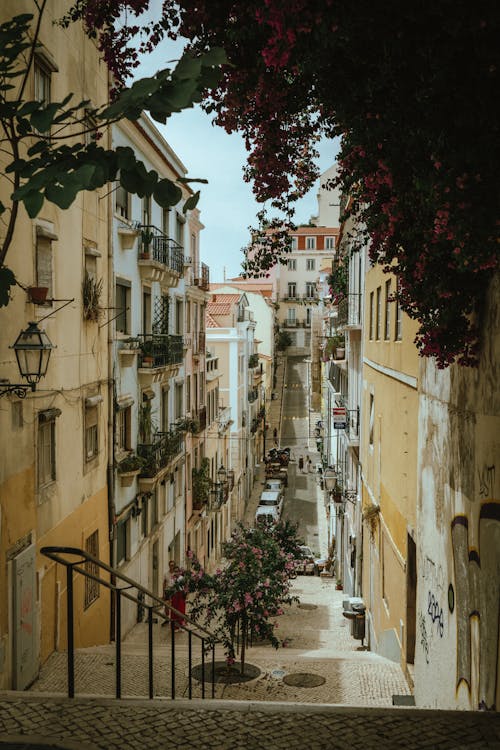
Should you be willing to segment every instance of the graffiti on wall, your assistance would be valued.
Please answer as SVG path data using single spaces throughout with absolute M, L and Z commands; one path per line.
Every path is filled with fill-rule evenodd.
M 455 578 L 455 604 L 457 620 L 457 690 L 461 683 L 465 683 L 470 691 L 472 687 L 472 668 L 473 656 L 472 651 L 471 620 L 477 617 L 479 629 L 479 639 L 475 646 L 478 653 L 478 707 L 495 710 L 495 698 L 498 687 L 498 636 L 500 624 L 499 606 L 500 596 L 500 503 L 491 502 L 482 504 L 478 522 L 478 549 L 471 548 L 469 541 L 469 520 L 465 515 L 456 516 L 451 522 L 451 531 Z M 491 480 L 494 467 L 486 467 L 485 481 Z
M 430 590 L 428 593 L 428 608 L 427 612 L 431 619 L 432 625 L 436 624 L 436 628 L 441 638 L 443 637 L 444 627 L 444 623 L 443 610 L 434 594 L 433 595 Z
M 420 643 L 420 644 L 424 653 L 427 665 L 429 663 L 429 641 L 427 633 L 426 622 L 425 617 L 421 612 L 419 615 Z

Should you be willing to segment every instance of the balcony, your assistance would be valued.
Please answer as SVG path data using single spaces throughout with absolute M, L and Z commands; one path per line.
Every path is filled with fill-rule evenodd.
M 296 302 L 300 299 L 298 295 L 285 293 L 281 298 L 281 301 L 286 302 Z
M 295 319 L 285 319 L 284 324 L 283 322 L 284 327 L 289 328 L 296 328 L 297 326 L 297 320 Z
M 216 418 L 218 424 L 218 428 L 219 434 L 223 433 L 232 423 L 231 416 L 231 407 L 219 406 L 219 412 Z
M 183 361 L 183 336 L 179 335 L 157 334 L 145 334 L 138 336 L 140 346 L 138 366 L 140 370 L 154 370 L 159 368 L 174 367 L 179 366 Z
M 181 432 L 174 431 L 156 433 L 151 443 L 138 444 L 137 449 L 137 454 L 144 462 L 139 476 L 139 480 L 144 479 L 148 480 L 155 479 L 163 470 L 167 468 L 171 461 L 181 453 L 183 449 L 183 436 Z
M 362 300 L 362 295 L 359 293 L 349 293 L 337 303 L 337 326 L 340 326 L 355 329 L 361 328 L 363 319 Z
M 207 420 L 207 411 L 205 405 L 204 407 L 200 407 L 196 415 L 196 419 L 198 423 L 198 432 L 202 431 L 206 428 Z
M 194 285 L 197 286 L 204 291 L 209 291 L 209 268 L 205 263 L 201 263 L 197 274 L 194 278 Z
M 158 281 L 165 286 L 176 287 L 184 271 L 184 259 L 183 248 L 175 241 L 165 235 L 153 225 L 141 225 L 138 246 L 138 263 L 142 279 L 149 281 Z

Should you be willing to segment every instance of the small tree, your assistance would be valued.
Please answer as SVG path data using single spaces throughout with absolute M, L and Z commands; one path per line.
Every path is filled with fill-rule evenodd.
M 276 341 L 276 347 L 278 351 L 284 351 L 287 347 L 291 345 L 292 341 L 290 334 L 286 331 L 280 330 L 278 333 Z
M 194 593 L 190 614 L 192 618 L 211 631 L 215 639 L 223 644 L 228 665 L 235 663 L 238 639 L 241 643 L 240 656 L 240 672 L 244 675 L 246 648 L 249 638 L 268 639 L 276 649 L 281 644 L 274 632 L 276 625 L 274 618 L 283 613 L 283 606 L 299 600 L 290 594 L 290 581 L 294 568 L 293 560 L 297 555 L 299 542 L 296 536 L 296 528 L 291 524 L 279 524 L 275 527 L 264 525 L 258 528 L 247 528 L 240 524 L 233 533 L 230 540 L 222 546 L 226 564 L 213 575 L 207 574 L 196 559 L 192 560 L 190 571 L 185 571 L 183 587 L 186 593 Z

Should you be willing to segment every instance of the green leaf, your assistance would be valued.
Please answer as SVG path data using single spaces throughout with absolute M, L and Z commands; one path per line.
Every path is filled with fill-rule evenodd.
M 8 305 L 10 300 L 10 288 L 16 284 L 16 279 L 14 274 L 11 269 L 5 266 L 0 266 L 0 307 Z
M 220 47 L 214 47 L 202 55 L 201 61 L 203 66 L 217 66 L 222 65 L 227 63 L 228 61 L 227 55 L 224 49 Z
M 140 197 L 144 197 L 144 193 L 140 187 L 140 181 L 136 170 L 128 169 L 121 169 L 120 174 L 120 183 L 123 188 L 129 192 L 136 194 Z
M 41 110 L 33 112 L 30 119 L 32 127 L 41 132 L 47 132 L 51 127 L 55 114 L 59 107 L 59 103 L 51 103 Z
M 189 210 L 190 210 L 194 209 L 197 205 L 199 201 L 200 197 L 200 191 L 197 191 L 194 195 L 187 199 L 183 207 L 183 213 L 185 213 Z
M 31 191 L 24 196 L 23 201 L 26 210 L 30 218 L 35 218 L 39 212 L 43 204 L 44 199 L 43 194 L 37 191 Z
M 4 204 L 0 201 L 0 215 L 4 213 L 6 210 L 6 208 Z
M 195 57 L 188 53 L 185 53 L 180 59 L 173 72 L 173 77 L 180 79 L 190 79 L 197 78 L 201 71 L 202 62 L 200 57 Z
M 177 181 L 183 184 L 188 184 L 193 182 L 205 184 L 208 184 L 208 180 L 204 178 L 196 178 L 182 177 L 178 177 Z
M 38 110 L 42 107 L 42 103 L 38 101 L 31 101 L 24 103 L 18 111 L 18 116 L 30 115 L 34 112 Z
M 162 179 L 157 184 L 153 193 L 155 200 L 160 206 L 165 207 L 176 205 L 182 198 L 182 190 L 170 180 L 166 179 Z
M 47 186 L 45 190 L 45 197 L 62 209 L 68 209 L 74 201 L 78 192 L 78 186 L 66 184 L 62 186 L 52 184 Z

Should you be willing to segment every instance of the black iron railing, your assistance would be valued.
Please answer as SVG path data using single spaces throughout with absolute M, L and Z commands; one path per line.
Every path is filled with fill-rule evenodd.
M 153 260 L 162 264 L 180 275 L 183 275 L 184 265 L 184 259 L 183 248 L 174 240 L 165 235 L 153 225 L 141 225 L 141 231 L 139 239 L 139 260 Z
M 151 443 L 137 444 L 137 454 L 144 462 L 140 475 L 142 477 L 153 477 L 169 464 L 171 460 L 181 453 L 183 449 L 183 436 L 181 432 L 175 431 L 158 432 Z
M 181 364 L 183 361 L 183 335 L 156 334 L 143 334 L 138 336 L 140 343 L 140 353 L 138 366 L 142 368 L 147 367 L 163 367 L 174 364 Z
M 154 699 L 153 676 L 153 630 L 154 618 L 171 621 L 170 652 L 170 699 L 176 699 L 175 628 L 179 627 L 188 634 L 188 698 L 192 700 L 193 637 L 199 643 L 201 651 L 201 697 L 205 699 L 205 654 L 211 652 L 212 668 L 211 697 L 215 698 L 215 651 L 216 641 L 211 633 L 198 625 L 196 622 L 144 587 L 82 549 L 62 546 L 48 546 L 41 549 L 41 554 L 66 567 L 67 609 L 67 666 L 68 698 L 75 698 L 75 680 L 74 611 L 75 607 L 74 592 L 74 574 L 81 575 L 108 589 L 114 599 L 115 633 L 116 656 L 115 661 L 115 697 L 119 700 L 122 696 L 122 602 L 124 598 L 147 612 L 148 634 L 148 699 Z M 184 671 L 185 665 L 181 664 L 179 669 Z

